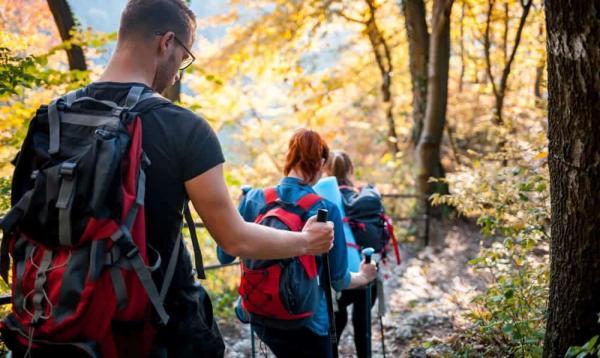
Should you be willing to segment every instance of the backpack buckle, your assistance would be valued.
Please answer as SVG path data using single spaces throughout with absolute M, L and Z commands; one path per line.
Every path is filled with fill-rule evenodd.
M 118 230 L 111 236 L 111 240 L 118 246 L 120 251 L 129 259 L 133 258 L 137 253 L 138 255 L 139 250 L 135 243 L 133 242 L 128 230 L 126 227 L 122 226 L 120 230 Z
M 71 177 L 74 175 L 75 170 L 77 166 L 77 163 L 71 162 L 65 162 L 61 164 L 60 169 L 60 173 L 62 176 Z

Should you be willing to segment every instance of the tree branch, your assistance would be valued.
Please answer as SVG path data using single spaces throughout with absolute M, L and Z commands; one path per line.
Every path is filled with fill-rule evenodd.
M 268 149 L 269 144 L 263 135 L 262 130 L 264 127 L 263 119 L 253 105 L 249 106 L 253 117 L 257 119 L 261 128 L 261 132 L 259 136 L 259 139 L 264 147 L 264 152 L 274 165 L 278 172 L 282 172 L 282 168 L 278 161 L 275 157 Z
M 511 67 L 521 40 L 522 34 L 523 29 L 533 0 L 529 0 L 528 2 L 524 4 L 523 9 L 515 38 L 515 43 L 508 61 L 506 64 L 502 74 L 500 85 L 500 91 L 504 92 L 506 85 L 507 80 L 511 70 Z
M 333 9 L 332 14 L 337 15 L 351 22 L 357 23 L 359 24 L 366 25 L 367 22 L 365 21 L 353 18 L 347 15 L 340 10 L 334 10 Z
M 48 0 L 47 3 L 57 26 L 63 43 L 72 39 L 71 32 L 76 26 L 76 21 L 67 1 L 65 0 Z M 82 48 L 78 45 L 71 44 L 66 50 L 70 70 L 80 70 L 85 71 L 87 68 L 85 60 L 85 56 Z
M 499 94 L 496 86 L 495 79 L 493 75 L 490 54 L 490 45 L 491 47 L 490 38 L 490 29 L 491 17 L 493 10 L 495 0 L 488 0 L 488 8 L 486 20 L 486 24 L 484 36 L 484 44 L 483 44 L 486 63 L 486 69 L 487 73 L 492 85 L 493 92 L 496 98 L 497 98 Z

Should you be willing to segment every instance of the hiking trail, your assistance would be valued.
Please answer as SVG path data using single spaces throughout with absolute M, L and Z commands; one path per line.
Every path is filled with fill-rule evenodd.
M 430 246 L 418 251 L 412 245 L 401 245 L 403 263 L 399 267 L 390 262 L 386 274 L 385 289 L 387 312 L 383 318 L 386 353 L 386 357 L 412 357 L 443 356 L 447 348 L 446 342 L 451 341 L 454 332 L 468 328 L 464 315 L 470 306 L 471 299 L 485 289 L 485 282 L 481 274 L 474 272 L 467 262 L 478 256 L 482 238 L 476 225 L 463 221 L 453 221 L 433 224 L 432 242 Z M 251 357 L 250 329 L 248 325 L 240 324 L 235 318 L 219 322 L 227 346 L 226 357 Z M 351 318 L 341 338 L 339 349 L 340 357 L 355 357 Z M 373 357 L 382 357 L 380 326 L 377 314 L 377 303 L 372 310 L 372 347 Z M 256 339 L 256 357 L 274 356 L 266 346 Z M 423 348 L 422 343 L 427 341 L 437 343 L 428 348 Z

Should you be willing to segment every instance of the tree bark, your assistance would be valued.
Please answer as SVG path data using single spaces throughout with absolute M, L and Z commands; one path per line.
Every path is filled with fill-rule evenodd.
M 426 8 L 423 0 L 405 0 L 401 2 L 402 9 L 405 19 L 405 23 L 409 47 L 409 68 L 411 77 L 412 93 L 413 97 L 412 104 L 413 127 L 412 136 L 413 145 L 417 146 L 420 138 L 426 111 L 427 89 L 427 67 L 429 55 L 429 35 L 426 20 Z
M 423 130 L 417 148 L 417 190 L 423 199 L 421 204 L 422 208 L 429 204 L 428 197 L 437 190 L 441 189 L 439 185 L 428 182 L 431 177 L 439 178 L 444 176 L 443 169 L 440 163 L 440 149 L 445 123 L 448 89 L 448 79 L 450 48 L 450 19 L 451 11 L 454 0 L 435 0 L 433 5 L 432 28 L 429 51 L 427 104 Z
M 56 24 L 63 42 L 72 39 L 71 32 L 75 27 L 75 19 L 71 10 L 66 0 L 48 0 L 47 2 Z M 87 69 L 84 53 L 81 47 L 76 45 L 71 45 L 66 51 L 68 59 L 69 67 L 72 70 L 81 70 L 83 71 Z
M 600 0 L 545 0 L 547 35 L 549 110 L 549 159 L 551 202 L 551 257 L 549 311 L 544 350 L 544 357 L 563 357 L 569 346 L 581 345 L 600 332 L 597 315 L 600 311 L 600 74 Z

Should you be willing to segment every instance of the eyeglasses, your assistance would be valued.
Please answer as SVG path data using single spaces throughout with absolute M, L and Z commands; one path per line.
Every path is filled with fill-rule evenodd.
M 192 53 L 183 43 L 183 42 L 178 39 L 177 36 L 174 36 L 175 41 L 185 50 L 188 56 L 182 60 L 182 62 L 180 65 L 179 69 L 180 71 L 184 71 L 186 69 L 191 65 L 192 65 L 195 60 L 195 56 Z M 154 35 L 158 36 L 162 36 L 166 33 L 157 33 Z

